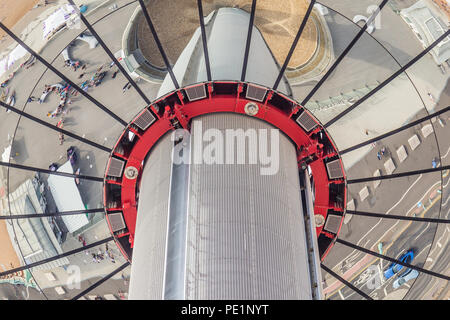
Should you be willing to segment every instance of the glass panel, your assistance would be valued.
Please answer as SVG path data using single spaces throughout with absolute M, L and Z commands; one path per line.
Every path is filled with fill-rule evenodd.
M 48 169 L 52 163 L 57 163 L 60 167 L 68 161 L 68 149 L 73 146 L 76 154 L 76 159 L 72 163 L 73 173 L 79 169 L 79 174 L 98 177 L 102 177 L 105 169 L 108 153 L 103 150 L 96 148 L 66 135 L 63 135 L 28 119 L 22 119 L 13 143 L 18 151 L 19 154 L 14 158 L 15 163 L 44 169 Z M 102 139 L 103 141 L 96 141 L 102 145 L 107 143 L 111 144 L 114 142 Z M 85 138 L 88 139 L 95 136 L 87 131 Z M 117 136 L 108 136 L 109 140 L 114 140 Z M 16 174 L 22 175 L 21 171 Z M 21 183 L 20 179 L 16 180 Z
M 301 24 L 306 14 L 310 1 L 306 0 L 294 2 L 289 2 L 257 1 L 254 25 L 257 28 L 253 30 L 248 67 L 247 78 L 250 81 L 263 84 L 272 87 L 278 75 L 277 70 L 283 65 Z M 295 50 L 292 55 L 285 74 L 289 76 L 288 80 L 293 80 L 301 74 L 306 68 L 310 68 L 316 61 L 315 56 L 321 44 L 319 40 L 328 29 L 320 14 L 317 10 L 313 10 Z M 266 69 L 271 68 L 267 75 L 257 79 L 258 73 L 254 72 L 255 66 L 251 57 L 257 57 L 258 54 L 266 44 L 270 50 L 272 55 L 267 57 Z M 283 93 L 290 94 L 290 90 L 284 78 L 277 89 Z M 243 34 L 246 40 L 246 33 Z M 247 10 L 251 10 L 251 5 Z M 272 65 L 276 66 L 274 69 Z
M 141 51 L 137 45 L 136 36 L 136 28 L 133 27 L 136 21 L 135 16 L 139 11 L 139 6 L 136 1 L 118 8 L 102 18 L 95 21 L 91 21 L 90 16 L 86 16 L 97 34 L 103 41 L 117 59 L 121 60 L 121 64 L 129 73 L 131 77 L 137 84 L 150 101 L 154 99 L 161 83 L 154 83 L 152 76 L 148 72 L 146 63 Z M 115 85 L 114 91 L 122 92 L 124 86 L 128 81 L 121 73 L 117 66 L 110 67 L 108 62 L 108 66 L 102 70 L 107 71 L 106 80 L 110 79 L 114 76 L 114 81 L 104 81 L 110 86 Z M 127 99 L 127 109 L 130 113 L 135 112 L 133 116 L 144 107 L 145 103 L 132 86 L 123 94 Z M 86 48 L 82 52 L 80 48 L 87 45 L 79 39 L 73 42 L 75 46 L 74 51 L 78 51 L 78 55 L 84 57 L 91 51 L 93 56 L 89 55 L 88 65 L 92 57 L 98 58 L 97 52 L 103 51 L 99 43 L 94 51 Z M 89 41 L 92 39 L 88 30 L 83 38 Z M 104 61 L 111 61 L 104 52 L 101 62 Z M 89 75 L 88 68 L 84 72 Z M 115 28 L 110 28 L 112 24 Z
M 44 70 L 43 65 L 31 61 L 28 54 L 19 48 L 12 38 L 1 31 L 0 36 L 0 102 L 21 110 L 27 101 L 27 94 L 33 87 L 37 80 Z M 15 232 L 15 227 L 11 221 L 1 219 L 0 224 L 0 273 L 7 272 L 25 265 Z M 14 141 L 19 116 L 2 105 L 0 109 L 0 144 L 1 162 L 5 163 L 14 162 L 22 153 L 21 146 Z M 27 295 L 22 295 L 24 286 L 30 286 L 28 292 L 33 291 L 31 295 L 37 299 L 46 298 L 30 289 L 37 287 L 29 273 L 22 271 L 11 273 L 6 273 L 0 276 L 0 297 L 8 299 L 26 299 Z M 2 217 L 11 215 L 8 199 L 11 188 L 8 181 L 8 167 L 0 165 L 0 213 Z M 20 15 L 13 14 L 9 16 L 4 15 L 6 11 L 0 9 L 0 20 L 10 28 L 20 19 Z M 19 7 L 21 14 L 26 14 L 31 9 L 23 5 Z M 28 77 L 32 82 L 24 82 Z M 3 2 L 0 6 L 6 6 Z
M 47 298 L 40 290 L 31 276 L 31 274 L 27 269 L 21 273 L 15 274 L 8 277 L 3 277 L 0 280 L 0 300 L 46 300 Z
M 184 80 L 187 64 L 185 60 L 176 67 L 173 67 L 188 44 L 191 43 L 189 51 L 196 50 L 200 58 L 203 54 L 203 49 L 201 45 L 195 49 L 195 43 L 201 40 L 201 36 L 197 5 L 197 1 L 193 0 L 179 1 L 146 1 L 146 7 L 160 41 L 170 63 L 174 69 L 174 74 L 181 87 L 183 82 L 190 83 L 198 82 L 194 79 L 188 79 Z M 153 68 L 154 79 L 163 79 L 164 75 L 167 70 L 166 66 L 143 14 L 139 14 L 136 18 L 137 45 L 148 63 L 150 68 Z M 167 83 L 168 87 L 173 88 L 173 85 Z M 172 91 L 168 89 L 163 91 Z
M 375 182 L 349 184 L 348 193 L 348 199 L 353 201 L 356 211 L 370 212 L 404 216 L 439 218 L 441 199 L 441 181 L 439 172 L 426 174 L 394 179 L 384 180 L 375 188 Z M 352 215 L 348 214 L 345 219 L 339 238 L 365 248 L 397 259 L 410 250 L 413 250 L 414 257 L 411 264 L 421 267 L 426 260 L 437 227 L 437 223 L 419 222 Z M 385 276 L 380 284 L 387 288 L 391 286 L 390 276 Z M 378 299 L 386 298 L 391 291 L 378 290 L 377 295 Z M 380 270 L 385 271 L 389 268 L 390 263 L 386 261 L 380 261 Z M 350 259 L 348 255 L 341 255 L 340 258 Z M 402 299 L 397 293 L 396 299 Z
M 448 82 L 450 78 L 450 73 L 445 69 L 443 65 L 441 67 L 437 65 L 432 55 L 427 54 L 407 70 L 408 75 L 420 94 L 428 111 L 432 113 L 437 111 L 441 108 L 445 101 L 446 95 L 448 98 Z M 438 45 L 430 52 L 441 51 L 447 44 L 450 49 L 450 40 L 444 44 L 442 42 Z
M 291 85 L 293 97 L 298 101 L 302 102 L 343 52 L 361 28 L 334 10 L 324 8 L 316 5 L 312 17 L 319 29 L 321 38 L 316 47 L 316 54 L 312 59 L 309 65 L 299 68 L 287 70 L 286 76 Z M 311 99 L 308 108 L 313 111 L 318 108 L 323 109 L 323 100 L 333 96 L 331 92 L 327 95 Z M 345 84 L 341 81 L 335 84 L 334 92 Z M 299 54 L 303 48 L 298 45 L 295 50 L 295 54 Z M 338 90 L 337 95 L 342 91 Z M 360 59 L 360 63 L 365 63 Z M 346 78 L 345 82 L 349 81 Z M 301 37 L 307 41 L 306 38 Z M 337 76 L 340 75 L 336 72 Z
M 323 123 L 328 122 L 361 98 L 427 47 L 447 29 L 448 9 L 442 1 L 390 0 L 374 23 L 305 106 Z M 65 0 L 34 7 L 33 1 L 7 1 L 7 6 L 0 0 L 0 20 L 28 45 L 72 81 L 85 88 L 89 94 L 125 121 L 131 120 L 145 105 L 145 100 L 131 87 L 100 45 L 90 48 L 91 36 Z M 450 41 L 446 39 L 398 78 L 327 129 L 340 151 L 382 135 L 450 105 L 448 63 L 444 60 Z M 51 92 L 42 103 L 37 102 L 48 84 L 65 87 L 65 82 L 33 58 L 10 37 L 0 30 L 0 100 L 55 126 L 64 118 L 64 129 L 111 149 L 124 127 L 79 93 L 70 90 L 61 111 L 52 118 L 46 115 L 56 110 L 65 93 Z M 340 1 L 322 0 L 325 6 L 316 5 L 285 74 L 291 90 L 283 79 L 279 89 L 301 102 L 353 39 L 380 0 Z M 450 164 L 450 112 L 344 154 L 343 159 L 347 180 L 426 169 Z M 149 99 L 154 99 L 172 84 L 170 78 L 160 92 L 160 86 L 168 72 L 136 0 L 117 0 L 113 2 L 90 2 L 80 8 L 111 51 L 123 60 L 131 75 Z M 70 299 L 116 269 L 125 262 L 114 242 L 110 240 L 107 255 L 105 244 L 34 268 L 0 276 L 0 299 Z M 90 244 L 111 236 L 103 213 L 80 215 L 86 223 L 72 231 L 67 219 L 59 217 L 0 220 L 0 273 Z M 397 259 L 410 249 L 414 250 L 414 265 L 448 275 L 448 225 L 377 218 L 347 214 L 339 238 Z M 75 146 L 81 174 L 103 177 L 108 153 L 68 136 L 60 146 L 59 133 L 2 108 L 0 112 L 0 148 L 3 161 L 46 169 L 53 163 L 65 164 L 69 146 Z M 449 219 L 449 170 L 388 180 L 348 184 L 348 203 L 352 202 L 355 210 L 386 214 Z M 382 274 L 389 268 L 389 262 L 336 243 L 323 263 L 375 299 L 449 299 L 449 290 L 445 281 L 426 274 L 415 274 L 402 283 L 403 273 L 398 273 L 388 279 Z M 147 8 L 181 87 L 207 79 L 196 0 L 183 1 L 146 1 Z M 258 0 L 248 68 L 258 59 L 258 33 L 270 49 L 276 70 L 267 77 L 246 79 L 272 87 L 310 2 L 299 0 L 295 3 Z M 0 212 L 2 216 L 62 211 L 57 192 L 49 185 L 49 175 L 0 166 Z M 230 22 L 224 25 L 230 36 L 241 36 L 241 45 L 232 48 L 238 55 L 235 80 L 240 78 L 252 0 L 203 0 L 203 14 L 211 53 L 217 48 L 217 33 L 212 36 L 218 9 L 228 7 L 241 9 L 247 20 L 237 32 L 231 32 Z M 81 199 L 80 209 L 102 208 L 102 183 L 84 180 L 75 186 L 73 178 L 61 178 L 75 187 L 73 196 Z M 130 268 L 129 267 L 84 296 L 85 299 L 126 297 Z M 360 295 L 323 272 L 326 297 L 330 299 L 363 299 Z M 212 76 L 218 78 L 217 59 L 211 54 Z M 73 271 L 81 287 L 71 287 Z M 65 66 L 66 60 L 74 64 Z
M 323 262 L 326 266 L 345 280 L 351 283 L 367 294 L 369 293 L 364 283 L 360 283 L 360 274 L 362 273 L 377 262 L 377 258 L 352 249 L 339 243 L 335 243 L 334 246 Z M 323 291 L 325 299 L 336 300 L 362 299 L 364 298 L 347 286 L 336 279 L 328 273 L 322 270 L 323 284 Z
M 78 300 L 127 300 L 128 298 L 129 278 L 131 270 L 130 265 L 118 273 L 99 286 L 83 296 Z M 93 283 L 101 279 L 101 278 L 90 279 L 89 282 Z M 120 267 L 122 265 L 116 262 L 116 267 Z
M 389 84 L 361 104 L 343 117 L 329 126 L 328 129 L 337 145 L 340 150 L 346 149 L 364 141 L 375 138 L 385 133 L 398 128 L 427 114 L 422 112 L 423 108 L 422 101 L 409 80 L 404 73 Z M 347 108 L 346 106 L 342 109 L 327 113 L 323 113 L 318 117 L 327 121 L 331 119 Z
M 113 65 L 111 60 L 101 46 L 97 44 L 93 49 L 89 41 L 94 44 L 98 41 L 86 31 L 82 35 L 82 40 L 80 37 L 72 38 L 73 41 L 67 43 L 67 47 L 58 56 L 52 63 L 53 66 L 62 72 L 65 76 L 76 84 L 95 99 L 117 115 L 126 121 L 132 118 L 145 106 L 145 102 L 130 85 L 126 79 L 120 72 L 115 72 L 119 69 Z M 97 106 L 94 105 L 79 93 L 77 94 L 70 89 L 68 99 L 72 98 L 80 104 L 81 100 L 88 104 L 89 108 Z M 58 80 L 56 76 L 50 84 L 57 83 Z M 110 92 L 123 93 L 111 96 Z M 97 116 L 93 115 L 88 116 L 92 119 L 97 119 Z M 44 83 L 41 81 L 42 84 L 48 84 L 49 78 L 47 78 Z M 88 108 L 82 108 L 83 111 Z M 48 76 L 53 77 L 50 73 Z M 127 108 L 123 108 L 126 104 Z
M 110 232 L 102 212 L 58 217 L 16 219 L 11 222 L 15 235 L 18 240 L 18 248 L 23 259 L 28 264 L 41 261 L 58 255 L 96 242 L 109 237 Z M 70 275 L 79 276 L 82 281 L 90 277 L 103 276 L 115 268 L 116 263 L 123 263 L 124 259 L 113 242 L 109 242 L 109 254 L 106 253 L 104 244 L 80 253 L 56 260 L 31 268 L 34 279 L 50 300 L 59 298 L 61 281 L 72 281 Z M 70 188 L 69 184 L 73 182 L 73 178 L 61 177 L 62 182 L 67 181 L 65 185 L 49 182 L 48 175 L 31 172 L 18 172 L 25 170 L 11 169 L 10 174 L 11 185 L 19 185 L 9 195 L 11 214 L 30 214 L 46 212 L 67 211 L 67 194 Z M 71 195 L 70 205 L 74 204 L 76 198 L 81 200 L 78 210 L 101 207 L 101 184 L 81 180 L 81 184 L 78 193 Z M 99 254 L 106 263 L 92 267 L 90 263 L 92 256 L 86 257 L 92 253 Z M 105 252 L 101 254 L 94 250 L 101 248 Z
M 91 3 L 84 2 L 84 7 L 80 6 L 79 7 L 85 16 L 88 21 L 92 24 L 118 11 L 121 11 L 122 8 L 131 7 L 136 8 L 140 5 L 137 0 L 116 0 L 110 3 L 108 2 Z
M 385 138 L 344 154 L 342 157 L 348 179 L 355 179 L 374 176 L 394 174 L 432 168 L 438 165 L 440 154 L 435 135 L 428 131 L 431 127 L 432 122 L 426 121 L 421 124 L 412 127 Z M 420 118 L 427 115 L 424 111 L 418 114 L 415 118 Z
M 364 16 L 366 19 L 370 16 L 374 9 L 372 7 L 380 5 L 383 2 L 380 0 L 366 0 L 355 2 L 348 0 L 332 1 L 334 0 L 320 0 L 319 3 L 329 8 L 338 12 L 342 15 L 351 20 L 358 16 Z M 361 27 L 366 21 L 355 19 Z
M 48 298 L 53 300 L 60 299 L 71 299 L 98 281 L 118 268 L 125 262 L 113 240 L 106 243 L 52 262 L 44 267 L 31 268 L 35 278 Z M 97 241 L 95 238 L 101 239 L 109 236 L 109 230 L 103 230 L 103 223 L 99 223 L 91 228 L 88 235 L 86 232 L 79 234 L 75 234 L 64 242 L 63 249 L 66 252 L 80 246 L 78 238 L 81 235 L 84 241 L 88 244 Z M 111 278 L 109 284 L 105 283 L 86 295 L 88 299 L 93 295 L 99 295 L 100 292 L 115 294 L 120 290 L 127 291 L 124 287 L 124 282 L 120 273 L 115 276 L 116 281 Z
M 306 107 L 314 111 L 321 121 L 325 122 L 329 120 L 323 113 L 330 115 L 335 114 L 333 109 L 340 110 L 345 109 L 347 104 L 351 105 L 354 102 L 361 96 L 370 92 L 397 70 L 399 69 L 399 65 L 379 43 L 375 41 L 368 33 L 364 33 L 352 49 L 347 54 L 332 73 L 312 97 Z M 334 33 L 332 38 L 333 42 L 340 42 L 341 38 L 338 34 Z M 326 69 L 330 68 L 332 64 L 327 64 Z M 371 69 L 371 73 L 366 71 Z
M 389 1 L 384 12 L 379 21 L 379 25 L 373 35 L 377 40 L 381 42 L 402 65 L 404 65 L 423 50 L 427 47 L 448 29 L 448 21 L 450 14 L 450 10 L 447 4 L 443 0 L 423 1 L 416 0 L 404 1 L 394 0 L 396 1 Z M 447 42 L 445 46 L 433 53 L 433 57 L 430 56 L 431 60 L 435 60 L 434 67 L 442 64 L 443 68 L 448 67 L 443 59 L 443 52 L 449 47 L 450 42 Z
M 450 262 L 448 252 L 450 227 L 446 224 L 439 224 L 436 230 L 431 248 L 423 267 L 434 272 L 449 276 L 448 266 Z M 415 282 L 411 283 L 411 287 L 405 299 L 410 299 L 445 300 L 449 298 L 448 281 L 426 274 L 421 274 Z M 450 219 L 450 202 L 449 183 L 450 179 L 449 170 L 447 170 L 442 172 L 443 186 L 441 193 L 441 206 L 440 219 Z

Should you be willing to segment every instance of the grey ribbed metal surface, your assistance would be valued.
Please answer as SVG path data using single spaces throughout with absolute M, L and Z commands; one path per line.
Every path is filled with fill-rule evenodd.
M 125 163 L 123 160 L 115 158 L 111 158 L 109 166 L 107 175 L 109 176 L 120 177 L 122 176 L 123 170 Z
M 108 214 L 109 222 L 110 222 L 112 231 L 115 232 L 124 229 L 126 226 L 124 221 L 123 214 L 120 212 L 116 213 L 114 213 Z
M 329 214 L 327 217 L 327 219 L 324 228 L 326 231 L 331 232 L 337 234 L 339 227 L 341 223 L 342 218 L 341 216 Z
M 129 289 L 129 299 L 162 299 L 163 295 L 164 271 L 165 266 L 167 231 L 167 227 L 169 203 L 170 178 L 172 165 L 171 161 L 172 143 L 170 134 L 166 134 L 158 143 L 151 152 L 149 159 L 145 165 L 141 183 L 135 238 L 135 243 L 133 251 L 133 261 L 131 269 L 131 277 Z
M 137 126 L 142 130 L 145 130 L 156 120 L 149 110 L 145 109 L 144 111 L 133 123 Z
M 190 101 L 193 101 L 201 99 L 206 98 L 206 90 L 205 85 L 202 84 L 202 85 L 186 88 L 185 91 Z
M 197 164 L 191 165 L 190 181 L 186 273 L 186 299 L 311 299 L 311 294 L 304 223 L 301 202 L 296 152 L 292 143 L 284 135 L 280 133 L 280 164 L 278 174 L 265 176 L 260 174 L 260 165 L 215 165 Z M 269 125 L 259 120 L 244 116 L 232 114 L 216 114 L 200 117 L 203 129 L 213 128 L 221 130 L 243 128 L 268 129 Z M 193 134 L 191 138 L 192 150 L 196 148 L 195 128 L 198 123 L 194 122 L 192 129 Z
M 343 176 L 343 174 L 339 158 L 330 162 L 326 163 L 326 165 L 328 173 L 330 179 L 335 179 L 344 177 Z
M 303 112 L 296 120 L 299 125 L 307 132 L 308 132 L 312 131 L 316 126 L 317 128 L 317 124 L 314 120 L 307 112 Z
M 261 102 L 263 101 L 267 91 L 267 89 L 249 84 L 247 87 L 246 96 L 246 98 L 254 100 Z

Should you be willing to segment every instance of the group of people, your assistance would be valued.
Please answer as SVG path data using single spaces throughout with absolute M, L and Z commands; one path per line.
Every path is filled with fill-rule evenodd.
M 0 85 L 1 88 L 6 88 L 10 80 L 13 78 L 14 74 L 13 72 L 12 74 L 10 74 L 9 78 L 3 81 Z
M 44 90 L 39 98 L 32 96 L 28 97 L 28 102 L 32 102 L 36 101 L 40 104 L 44 103 L 47 96 L 51 93 L 57 93 L 59 96 L 59 104 L 55 109 L 47 112 L 47 117 L 52 118 L 61 117 L 57 125 L 61 129 L 64 123 L 64 118 L 68 111 L 66 107 L 72 103 L 72 102 L 68 95 L 77 96 L 79 92 L 78 88 L 74 88 L 68 83 L 62 82 L 52 85 L 46 84 Z M 83 80 L 78 87 L 86 93 L 90 87 L 96 87 L 101 84 L 108 72 L 108 70 L 104 70 L 104 65 L 101 65 L 91 77 Z M 83 70 L 78 77 L 78 79 L 82 79 L 85 75 L 83 71 L 87 69 L 87 64 L 81 64 L 80 61 L 69 59 L 65 59 L 65 66 L 71 67 L 75 73 L 79 69 Z M 60 146 L 64 143 L 65 138 L 63 132 L 58 132 L 59 136 Z M 127 83 L 124 88 L 124 91 L 130 88 L 131 84 Z M 8 83 L 9 79 L 0 85 L 4 88 Z M 110 69 L 116 64 L 112 61 L 109 65 Z M 118 70 L 113 73 L 112 78 L 116 77 Z
M 72 71 L 77 71 L 77 70 L 81 65 L 80 61 L 76 60 L 75 61 L 70 59 L 69 60 L 65 60 L 65 65 L 66 67 L 70 67 L 74 70 Z M 83 65 L 82 68 L 86 66 L 84 65 Z
M 106 245 L 104 253 L 100 248 L 96 253 L 91 253 L 92 258 L 92 262 L 97 263 L 99 263 L 104 260 L 109 259 L 112 263 L 116 263 L 115 258 L 111 250 L 111 248 L 110 250 L 107 244 Z M 86 251 L 87 256 L 89 252 L 90 251 Z
M 107 73 L 107 71 L 102 71 L 103 67 L 104 66 L 100 66 L 90 80 L 89 86 L 93 87 L 97 87 L 103 80 Z
M 47 114 L 48 117 L 53 118 L 62 114 L 66 114 L 68 110 L 65 110 L 66 104 L 70 104 L 72 103 L 70 99 L 68 97 L 69 93 L 69 89 L 72 87 L 68 84 L 64 83 L 65 84 L 57 84 L 60 86 L 48 87 L 53 91 L 54 91 L 58 93 L 60 99 L 59 104 L 54 111 L 49 111 Z M 48 90 L 47 87 L 46 90 Z
M 87 244 L 86 241 L 82 235 L 79 235 L 78 240 L 78 241 L 82 243 L 82 244 L 84 248 Z
M 377 153 L 377 156 L 378 160 L 381 160 L 382 158 L 386 153 L 386 147 L 382 147 Z

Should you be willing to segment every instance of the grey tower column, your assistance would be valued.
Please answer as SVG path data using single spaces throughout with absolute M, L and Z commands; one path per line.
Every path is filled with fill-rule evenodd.
M 202 141 L 203 132 L 212 129 L 220 130 L 225 138 L 225 144 L 229 143 L 225 130 L 243 129 L 237 138 L 243 138 L 247 130 L 273 129 L 268 123 L 247 116 L 232 114 L 211 114 L 194 119 L 187 150 L 190 154 L 191 164 L 183 168 L 172 166 L 170 159 L 174 143 L 167 136 L 155 147 L 147 161 L 142 179 L 130 287 L 130 299 L 311 299 L 310 275 L 308 263 L 306 241 L 295 147 L 285 135 L 279 133 L 279 169 L 272 175 L 261 175 L 261 169 L 269 165 L 249 164 L 250 148 L 245 148 L 245 164 L 237 164 L 238 153 L 233 154 L 234 164 L 194 164 L 194 158 L 203 153 L 211 143 Z M 269 148 L 269 154 L 276 151 Z M 269 146 L 273 145 L 269 138 Z
M 280 133 L 279 138 L 279 170 L 273 175 L 261 175 L 261 164 L 226 164 L 221 165 L 193 164 L 190 170 L 190 178 L 186 273 L 186 299 L 311 299 L 311 292 L 304 223 L 300 194 L 300 189 L 295 147 L 287 137 Z M 206 115 L 194 120 L 191 132 L 192 151 L 196 149 L 196 144 L 200 141 L 196 136 L 196 126 L 201 124 L 203 131 L 210 129 L 218 129 L 225 135 L 226 129 L 265 129 L 271 130 L 271 126 L 260 120 L 235 114 Z M 250 149 L 246 150 L 246 157 L 248 160 Z M 237 162 L 237 153 L 235 153 L 235 163 Z

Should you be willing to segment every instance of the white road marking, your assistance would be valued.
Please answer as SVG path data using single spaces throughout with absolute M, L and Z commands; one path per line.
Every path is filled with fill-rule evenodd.
M 442 207 L 445 207 L 450 199 L 450 197 L 448 197 L 446 201 L 442 204 Z
M 429 247 L 431 246 L 431 243 L 429 244 L 422 249 L 414 258 L 416 258 Z
M 447 225 L 446 228 L 444 232 L 443 232 L 441 236 L 437 241 L 438 242 L 440 242 L 445 235 L 446 237 L 446 235 L 448 231 L 449 233 L 450 229 Z M 437 248 L 436 245 L 431 251 L 429 255 L 430 257 L 433 253 Z
M 385 284 L 384 283 L 384 279 L 382 269 L 383 271 L 382 263 L 383 259 L 380 259 L 380 264 L 377 265 L 378 269 L 378 273 L 380 280 L 381 285 Z
M 383 291 L 385 296 L 389 295 L 388 294 L 385 286 L 383 289 Z
M 417 237 L 415 237 L 413 241 L 417 240 L 427 229 L 430 225 L 432 223 L 428 222 L 426 226 L 422 232 L 420 233 L 419 234 Z
M 442 159 L 447 157 L 450 153 L 450 146 L 446 154 L 442 157 L 441 156 Z
M 445 188 L 449 185 L 450 181 L 450 178 L 445 185 L 442 187 Z
M 395 205 L 390 208 L 385 214 L 389 214 L 406 196 L 411 190 L 417 182 L 423 177 L 422 173 L 406 191 Z M 381 219 L 357 242 L 357 245 L 360 245 L 360 242 L 378 226 L 381 222 L 383 218 L 379 218 Z M 437 181 L 424 193 L 420 200 L 424 200 L 423 199 L 430 191 L 433 188 L 437 185 L 441 183 L 441 181 Z M 347 259 L 355 253 L 357 253 L 357 250 L 355 249 L 345 258 L 335 265 L 336 268 L 338 265 L 342 265 L 342 262 Z M 401 221 L 397 221 L 394 225 L 385 232 L 376 242 L 378 242 L 392 229 Z M 409 212 L 416 208 L 417 206 L 415 203 L 407 212 L 406 216 L 407 216 Z M 450 183 L 450 179 L 445 186 L 443 187 L 445 187 Z M 370 238 L 368 242 L 367 240 L 365 246 L 370 240 Z M 423 249 L 425 249 L 431 245 L 428 245 L 428 246 Z M 419 254 L 423 252 L 423 250 L 419 253 Z
M 346 300 L 345 299 L 340 289 L 338 292 L 342 300 Z

